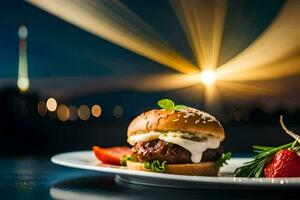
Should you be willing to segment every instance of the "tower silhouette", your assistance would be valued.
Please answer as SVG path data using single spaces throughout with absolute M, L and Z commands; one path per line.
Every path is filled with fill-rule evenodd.
M 26 49 L 27 45 L 26 40 L 28 32 L 26 26 L 22 25 L 18 28 L 19 44 L 19 59 L 18 72 L 17 87 L 7 87 L 0 88 L 0 106 L 1 110 L 0 115 L 0 132 L 2 136 L 0 142 L 0 155 L 21 155 L 36 154 L 41 143 L 38 126 L 38 117 L 36 108 L 39 100 L 38 95 L 33 91 L 28 92 L 30 84 L 28 76 L 27 55 Z M 11 148 L 13 146 L 17 147 L 15 149 Z
M 25 25 L 21 25 L 19 28 L 18 34 L 19 36 L 19 57 L 18 74 L 17 85 L 20 91 L 22 92 L 26 92 L 29 88 L 30 84 L 28 76 L 27 56 L 27 43 L 26 38 L 27 40 L 28 31 Z

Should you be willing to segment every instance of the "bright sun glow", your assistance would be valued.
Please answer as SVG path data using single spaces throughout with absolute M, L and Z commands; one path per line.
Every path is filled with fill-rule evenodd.
M 214 71 L 212 70 L 204 70 L 200 75 L 201 82 L 205 84 L 206 85 L 213 85 L 211 84 L 215 83 L 216 79 L 216 76 Z

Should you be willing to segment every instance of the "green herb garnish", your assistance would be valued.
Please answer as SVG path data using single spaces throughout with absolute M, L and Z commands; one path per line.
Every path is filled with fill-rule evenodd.
M 295 139 L 297 139 L 295 141 L 278 147 L 263 146 L 255 145 L 253 147 L 253 151 L 255 154 L 252 160 L 248 162 L 244 163 L 244 165 L 240 167 L 235 170 L 234 175 L 240 177 L 254 177 L 258 178 L 264 176 L 263 171 L 265 167 L 273 158 L 276 153 L 281 150 L 286 149 L 290 149 L 295 151 L 298 152 L 300 151 L 300 147 L 299 136 L 286 128 L 286 126 L 284 125 L 282 116 L 280 116 L 280 123 L 285 132 Z
M 144 162 L 144 168 L 147 169 L 148 169 L 154 172 L 159 172 L 159 173 L 164 171 L 165 169 L 165 167 L 166 161 L 160 162 L 162 161 L 156 160 L 152 161 L 154 162 Z
M 175 105 L 174 109 L 177 110 L 182 110 L 188 108 L 188 106 L 182 105 Z
M 133 160 L 131 156 L 129 155 L 124 155 L 120 160 L 120 164 L 124 166 L 126 166 L 126 162 L 129 161 Z
M 223 167 L 221 166 L 229 164 L 226 162 L 231 159 L 231 152 L 228 152 L 224 154 L 225 153 L 223 153 L 220 159 L 216 161 L 216 165 L 219 167 Z
M 175 105 L 175 103 L 170 99 L 163 99 L 158 101 L 158 106 L 161 108 L 169 110 L 182 110 L 188 108 L 188 106 L 182 105 Z

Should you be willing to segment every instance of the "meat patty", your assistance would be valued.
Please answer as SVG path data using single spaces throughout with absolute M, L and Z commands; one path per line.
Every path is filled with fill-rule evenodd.
M 132 149 L 133 153 L 133 157 L 136 161 L 143 162 L 151 162 L 155 160 L 166 161 L 170 164 L 191 163 L 192 163 L 191 158 L 191 154 L 189 151 L 182 147 L 178 145 L 169 143 L 162 140 L 152 140 L 154 141 L 144 142 L 140 142 L 135 145 Z M 218 160 L 221 156 L 223 152 L 223 148 L 220 144 L 220 147 L 216 149 L 208 149 L 203 153 L 202 157 L 201 162 L 212 161 Z

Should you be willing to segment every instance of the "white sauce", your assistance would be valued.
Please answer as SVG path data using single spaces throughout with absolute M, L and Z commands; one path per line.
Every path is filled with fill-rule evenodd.
M 184 135 L 185 137 L 190 136 L 192 136 L 188 133 L 170 132 L 165 133 L 152 131 L 151 132 L 144 134 L 139 134 L 131 136 L 128 139 L 128 143 L 132 145 L 134 145 L 139 142 L 145 142 L 157 139 L 176 144 L 188 150 L 191 154 L 191 159 L 193 163 L 199 163 L 201 160 L 203 152 L 208 149 L 214 149 L 218 148 L 220 144 L 220 140 L 214 137 L 208 136 L 207 135 L 206 140 L 200 142 L 182 138 L 181 139 L 180 135 Z
M 191 154 L 191 161 L 194 163 L 199 163 L 201 160 L 203 152 L 208 149 L 215 149 L 219 147 L 220 143 L 221 142 L 217 139 L 212 137 L 207 137 L 207 140 L 203 141 L 204 142 L 199 142 L 186 139 L 185 139 L 178 137 L 169 136 L 169 134 L 165 136 L 164 134 L 161 134 L 159 137 L 160 140 L 164 140 L 164 141 L 176 144 L 188 150 Z

